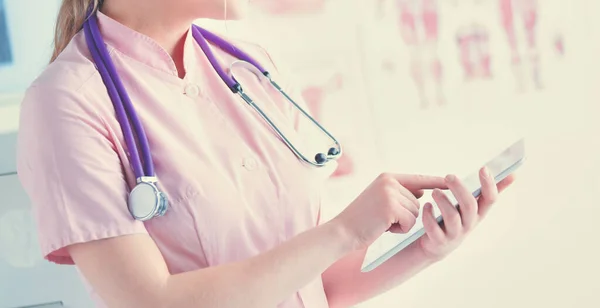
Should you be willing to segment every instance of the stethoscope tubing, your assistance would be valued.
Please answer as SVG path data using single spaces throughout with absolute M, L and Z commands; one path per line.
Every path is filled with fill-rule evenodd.
M 124 88 L 123 84 L 109 55 L 104 41 L 101 35 L 97 33 L 98 26 L 95 14 L 90 16 L 84 25 L 85 37 L 96 66 L 106 86 L 107 90 L 115 109 L 117 118 L 122 128 L 122 132 L 130 153 L 129 158 L 136 178 L 146 177 L 150 177 L 154 176 L 154 167 L 149 144 L 145 131 L 138 117 L 132 102 Z M 136 136 L 140 146 L 139 151 L 136 142 Z M 143 166 L 140 157 L 140 151 L 143 158 Z
M 192 29 L 192 35 L 207 57 L 212 67 L 232 92 L 237 94 L 261 116 L 295 155 L 304 162 L 317 167 L 324 166 L 329 160 L 338 158 L 342 153 L 342 148 L 338 140 L 300 106 L 275 82 L 271 78 L 269 73 L 255 60 L 246 53 L 214 34 L 193 24 Z M 314 124 L 335 143 L 335 147 L 329 149 L 328 153 L 318 153 L 325 155 L 326 159 L 320 162 L 315 156 L 315 162 L 303 155 L 284 134 L 244 91 L 242 87 L 233 75 L 227 74 L 216 58 L 207 41 L 212 42 L 225 51 L 242 61 L 250 64 L 269 80 L 270 84 L 288 100 L 300 113 Z M 143 126 L 137 114 L 129 96 L 118 74 L 98 27 L 96 14 L 90 14 L 84 25 L 85 37 L 96 66 L 107 88 L 108 93 L 115 108 L 117 118 L 121 126 L 124 138 L 129 150 L 131 165 L 137 179 L 154 177 L 155 173 L 149 143 Z
M 241 97 L 274 131 L 282 141 L 300 160 L 313 166 L 320 167 L 325 165 L 331 160 L 337 159 L 342 153 L 342 148 L 339 142 L 321 125 L 313 118 L 272 80 L 270 74 L 255 60 L 247 54 L 216 35 L 193 24 L 192 29 L 192 36 L 203 51 L 215 71 L 231 91 Z M 158 186 L 148 138 L 142 124 L 112 60 L 98 26 L 96 13 L 90 12 L 83 26 L 86 42 L 96 67 L 106 88 L 115 110 L 116 117 L 120 125 L 127 148 L 131 167 L 136 177 L 136 185 L 129 194 L 128 201 L 128 208 L 133 217 L 137 220 L 145 221 L 155 217 L 164 215 L 168 207 L 168 200 L 166 195 L 160 191 Z M 235 78 L 232 67 L 237 63 L 250 64 L 249 69 L 259 78 L 267 78 L 272 86 L 288 100 L 303 116 L 307 118 L 334 142 L 335 146 L 330 148 L 327 153 L 316 153 L 314 161 L 304 156 L 253 100 L 245 93 L 243 88 Z M 220 65 L 208 43 L 210 41 L 224 51 L 239 59 L 230 66 L 231 75 L 225 72 L 224 68 Z M 146 206 L 149 201 L 151 207 Z

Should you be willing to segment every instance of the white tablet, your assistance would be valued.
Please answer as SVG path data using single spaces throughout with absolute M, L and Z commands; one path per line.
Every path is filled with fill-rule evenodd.
M 367 272 L 372 270 L 379 266 L 412 243 L 425 234 L 425 230 L 422 223 L 422 219 L 420 217 L 413 228 L 407 234 L 395 234 L 387 232 L 372 245 L 368 249 L 361 268 L 362 272 Z M 525 158 L 525 150 L 524 139 L 520 140 L 511 145 L 490 161 L 486 165 L 490 172 L 495 177 L 496 184 L 511 174 L 522 165 Z M 474 196 L 477 197 L 481 194 L 481 187 L 479 179 L 478 172 L 475 173 L 463 179 L 464 184 L 472 191 Z M 437 217 L 437 221 L 441 223 L 443 219 L 439 210 L 431 198 L 434 209 L 434 215 Z M 458 203 L 450 191 L 444 191 L 451 201 L 456 207 Z

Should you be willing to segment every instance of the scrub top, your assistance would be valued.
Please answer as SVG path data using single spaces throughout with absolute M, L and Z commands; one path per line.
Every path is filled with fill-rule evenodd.
M 316 168 L 301 163 L 260 117 L 222 82 L 190 34 L 186 38 L 184 49 L 185 78 L 181 79 L 169 54 L 151 39 L 99 13 L 99 25 L 113 60 L 148 135 L 160 187 L 168 196 L 171 206 L 166 215 L 146 222 L 135 221 L 128 211 L 126 200 L 136 181 L 129 162 L 129 153 L 104 84 L 92 61 L 82 31 L 75 37 L 58 59 L 45 70 L 28 90 L 22 105 L 18 147 L 18 174 L 33 204 L 42 251 L 48 261 L 62 264 L 74 264 L 65 247 L 73 244 L 132 234 L 148 234 L 157 244 L 172 274 L 179 273 L 246 259 L 271 249 L 298 234 L 319 224 L 321 186 L 336 167 Z M 302 131 L 307 122 L 275 89 L 264 86 L 255 75 L 248 71 L 235 75 L 246 90 L 300 149 L 310 148 L 310 143 Z M 282 303 L 279 307 L 328 307 L 320 276 Z M 254 57 L 274 75 L 274 80 L 279 81 L 279 69 L 265 50 L 254 43 L 229 40 Z M 236 60 L 213 45 L 213 50 L 225 67 Z M 103 305 L 91 289 L 99 308 Z

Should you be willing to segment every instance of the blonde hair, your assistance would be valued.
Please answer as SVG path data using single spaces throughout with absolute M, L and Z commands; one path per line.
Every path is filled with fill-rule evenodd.
M 82 28 L 90 8 L 94 12 L 99 9 L 99 8 L 103 0 L 63 0 L 59 12 L 56 24 L 54 43 L 54 50 L 50 62 L 53 62 L 66 47 L 73 38 Z

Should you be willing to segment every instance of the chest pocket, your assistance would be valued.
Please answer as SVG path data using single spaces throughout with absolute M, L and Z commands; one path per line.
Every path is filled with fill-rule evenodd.
M 213 266 L 241 260 L 252 257 L 275 247 L 304 231 L 316 226 L 320 210 L 321 184 L 324 178 L 323 171 L 304 166 L 297 161 L 295 165 L 282 165 L 276 170 L 270 170 L 261 165 L 250 171 L 241 165 L 231 169 L 231 174 L 213 169 L 211 178 L 205 178 L 198 184 L 203 186 L 200 193 L 191 195 L 181 206 L 187 208 L 194 218 L 197 235 L 201 243 L 207 266 Z

